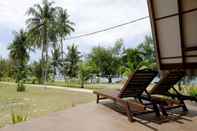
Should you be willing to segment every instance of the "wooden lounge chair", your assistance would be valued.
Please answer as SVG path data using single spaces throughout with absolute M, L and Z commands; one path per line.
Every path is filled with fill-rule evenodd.
M 150 84 L 153 79 L 157 74 L 157 72 L 155 71 L 140 70 L 138 71 L 137 71 L 132 75 L 128 77 L 128 79 L 125 84 L 121 90 L 106 90 L 94 91 L 94 95 L 95 93 L 97 96 L 97 103 L 99 103 L 99 100 L 104 99 L 110 99 L 121 105 L 127 114 L 129 120 L 132 121 L 133 121 L 133 115 L 142 114 L 151 112 L 155 112 L 158 117 L 160 114 L 156 104 L 152 103 L 145 104 L 136 100 L 137 99 L 139 98 L 144 91 L 146 91 L 147 86 Z M 128 97 L 136 98 L 134 99 L 122 99 L 125 98 L 130 98 Z
M 171 71 L 165 76 L 157 83 L 156 84 L 150 92 L 149 90 L 149 94 L 151 94 L 151 97 L 154 102 L 159 104 L 159 106 L 163 114 L 164 115 L 168 115 L 166 111 L 166 110 L 176 108 L 182 107 L 183 111 L 185 112 L 189 111 L 188 110 L 184 102 L 184 100 L 192 100 L 197 101 L 197 99 L 194 97 L 182 95 L 182 94 L 178 92 L 174 86 L 179 80 L 185 76 L 185 72 L 183 71 Z M 143 99 L 145 99 L 147 98 L 143 96 Z M 173 90 L 173 94 L 172 92 L 169 92 Z M 168 98 L 165 97 L 167 96 Z M 149 101 L 149 98 L 148 99 Z

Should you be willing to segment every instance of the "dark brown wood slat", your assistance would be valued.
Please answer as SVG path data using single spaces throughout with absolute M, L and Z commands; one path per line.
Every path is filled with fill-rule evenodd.
M 140 95 L 145 91 L 143 90 L 142 89 L 144 88 L 140 89 L 133 89 L 136 91 L 128 90 L 121 94 L 123 95 L 123 96 L 127 94 L 130 96 L 136 96 L 136 97 Z
M 145 91 L 141 89 L 143 89 L 143 86 L 142 86 L 138 88 L 133 88 L 133 90 L 125 90 L 125 92 L 132 92 L 141 91 Z
M 166 84 L 167 82 L 168 85 L 172 83 L 177 82 L 181 79 L 179 78 L 175 79 L 170 79 L 169 81 L 169 79 L 161 83 L 162 84 Z
M 180 78 L 182 76 L 169 76 L 171 77 L 168 77 L 166 78 L 171 80 Z
M 133 81 L 138 80 L 143 80 L 141 81 L 145 80 L 146 81 L 152 78 L 153 77 L 140 77 L 142 78 L 138 77 L 135 77 L 135 79 L 129 81 L 131 81 L 135 80 Z
M 137 91 L 135 92 L 126 92 L 122 93 L 123 96 L 134 97 L 139 97 L 140 94 L 141 96 L 142 91 Z
M 143 87 L 147 85 L 147 83 L 142 84 L 138 84 L 132 83 L 130 84 L 128 84 L 128 89 L 124 89 L 127 90 L 131 90 L 137 88 L 137 89 L 144 88 L 146 87 Z
M 140 81 L 142 82 L 134 82 L 128 83 L 128 86 L 132 86 L 145 85 L 149 84 L 151 82 L 146 82 Z
M 141 78 L 146 77 L 152 77 L 154 75 L 152 74 L 137 74 L 139 75 L 135 75 L 134 78 L 137 77 L 141 77 L 139 78 L 143 77 Z
M 174 71 L 170 72 L 166 77 L 163 78 L 165 79 L 160 80 L 160 81 L 156 86 L 152 92 L 152 93 L 157 94 L 163 94 L 169 91 L 169 89 L 179 81 L 185 74 L 183 71 L 177 72 L 179 71 L 176 71 L 172 72 Z
M 139 78 L 131 80 L 130 82 L 134 82 L 137 81 L 135 82 L 140 81 L 151 81 L 149 80 L 153 78 L 151 77 L 147 78 Z
M 129 81 L 130 82 L 135 81 L 152 81 L 152 79 L 154 77 L 150 77 L 138 78 L 135 77 L 134 79 Z M 150 80 L 150 79 L 151 79 L 151 80 Z
M 147 73 L 143 73 L 139 72 L 141 73 L 134 74 L 134 78 L 136 76 L 151 76 L 155 74 L 153 73 L 149 73 L 145 72 Z
M 131 80 L 130 83 L 133 82 L 149 82 L 151 80 L 147 79 L 133 79 L 135 80 Z

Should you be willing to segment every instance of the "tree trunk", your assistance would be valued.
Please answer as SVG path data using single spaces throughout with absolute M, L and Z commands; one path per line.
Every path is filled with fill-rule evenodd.
M 54 67 L 53 72 L 53 81 L 55 81 L 56 72 L 56 68 L 54 64 L 53 69 Z
M 61 48 L 60 46 L 61 50 L 60 48 L 61 52 L 61 58 L 62 70 L 61 68 L 62 72 L 61 70 L 62 73 L 60 73 L 64 76 L 62 77 L 65 77 L 64 68 L 64 57 L 63 44 L 63 39 L 61 38 L 60 40 L 61 44 L 60 42 Z
M 81 83 L 81 88 L 84 88 L 84 83 L 85 81 L 83 75 L 80 77 L 81 81 L 80 79 Z
M 47 28 L 46 24 L 48 23 L 45 23 L 44 28 L 44 32 L 43 30 L 44 35 L 43 40 L 43 45 L 45 54 L 45 58 L 44 65 L 45 65 L 43 69 L 44 71 L 44 85 L 47 80 L 47 78 L 48 64 L 47 66 L 48 62 L 48 41 Z
M 110 75 L 108 78 L 108 83 L 112 83 L 112 77 Z
M 45 69 L 44 71 L 45 65 L 45 56 L 44 55 L 45 49 L 44 45 L 45 46 L 43 43 L 42 48 L 42 56 L 41 60 L 42 58 L 41 63 L 42 74 L 41 83 L 45 82 L 44 81 L 45 75 Z
M 48 44 L 47 42 L 46 49 L 46 71 L 45 78 L 45 82 L 48 82 Z
M 61 38 L 60 42 L 61 40 L 61 51 L 62 63 L 63 61 L 64 56 L 63 47 L 63 39 Z
M 84 88 L 84 82 L 81 82 L 81 88 Z

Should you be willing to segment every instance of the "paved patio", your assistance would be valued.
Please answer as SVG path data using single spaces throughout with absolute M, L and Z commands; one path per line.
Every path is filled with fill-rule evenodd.
M 49 114 L 48 116 L 31 120 L 23 123 L 12 126 L 8 126 L 0 129 L 0 131 L 67 131 L 123 131 L 158 131 L 156 130 L 163 131 L 197 131 L 197 106 L 189 105 L 188 106 L 190 110 L 188 114 L 184 116 L 179 116 L 173 114 L 175 113 L 169 115 L 168 119 L 163 120 L 165 121 L 158 122 L 158 120 L 155 120 L 154 114 L 151 114 L 140 116 L 140 118 L 136 118 L 136 122 L 132 123 L 128 121 L 126 116 L 119 113 L 110 109 L 109 107 L 113 107 L 113 104 L 109 103 L 106 103 L 107 107 L 101 104 L 90 103 L 82 105 L 63 111 Z

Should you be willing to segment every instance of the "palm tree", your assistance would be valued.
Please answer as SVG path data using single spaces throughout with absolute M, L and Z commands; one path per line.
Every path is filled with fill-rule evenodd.
M 29 68 L 30 72 L 30 74 L 31 74 L 33 78 L 36 78 L 34 79 L 33 79 L 32 83 L 35 83 L 37 80 L 38 84 L 42 84 L 42 68 L 41 59 L 40 61 L 36 62 L 38 61 L 35 61 L 31 64 L 29 66 L 30 70 Z
M 26 69 L 26 65 L 29 59 L 29 54 L 28 50 L 29 48 L 30 50 L 29 45 L 27 42 L 27 38 L 26 33 L 22 30 L 21 29 L 19 33 L 17 33 L 16 31 L 15 36 L 13 41 L 8 48 L 10 51 L 10 56 L 14 62 L 15 66 L 16 74 L 16 80 L 18 84 L 17 92 L 18 91 L 24 91 L 25 89 L 23 85 L 23 81 L 21 84 L 21 81 L 25 78 L 26 72 L 25 67 Z
M 29 46 L 26 40 L 27 36 L 26 38 L 26 33 L 22 30 L 21 29 L 19 33 L 15 32 L 15 36 L 13 41 L 8 48 L 10 51 L 10 57 L 15 61 L 16 65 L 25 65 L 23 64 L 27 63 L 27 61 L 29 58 L 28 50 L 26 50 L 30 47 Z
M 62 63 L 60 59 L 60 54 L 61 56 L 60 51 L 59 47 L 58 47 L 54 44 L 53 50 L 52 53 L 52 61 L 51 65 L 53 66 L 53 80 L 55 80 L 55 77 L 57 73 L 57 69 L 59 69 L 59 67 L 60 67 Z
M 93 72 L 92 68 L 88 63 L 82 62 L 81 62 L 79 66 L 79 76 L 80 80 L 81 88 L 84 88 L 84 85 L 87 80 L 91 77 Z
M 67 46 L 68 53 L 67 54 L 64 63 L 65 61 L 64 72 L 64 76 L 66 76 L 66 75 L 70 77 L 71 78 L 73 78 L 77 76 L 77 73 L 79 68 L 80 56 L 81 58 L 80 53 L 78 50 L 78 47 L 73 44 L 69 46 Z
M 75 24 L 68 19 L 69 17 L 68 13 L 67 15 L 67 10 L 65 10 L 61 8 L 59 8 L 58 11 L 57 22 L 56 20 L 57 24 L 57 29 L 56 27 L 58 35 L 58 36 L 60 39 L 61 56 L 63 61 L 64 52 L 63 54 L 63 42 L 64 38 L 72 32 L 74 31 L 74 28 L 72 26 Z
M 35 46 L 39 48 L 42 48 L 42 75 L 45 81 L 47 80 L 48 64 L 48 54 L 49 42 L 54 41 L 56 34 L 54 26 L 55 26 L 56 13 L 57 7 L 53 7 L 53 2 L 48 2 L 48 0 L 43 0 L 42 5 L 38 4 L 36 4 L 27 11 L 27 15 L 32 16 L 26 20 L 28 21 L 26 21 L 29 32 L 29 37 L 32 42 L 34 45 Z
M 130 49 L 126 49 L 123 54 L 122 59 L 123 64 L 124 66 L 122 68 L 124 74 L 127 75 L 133 72 L 138 69 L 140 69 L 142 65 L 141 66 L 141 62 L 143 62 L 143 53 L 137 49 L 128 48 Z
M 156 61 L 155 58 L 154 44 L 153 39 L 151 36 L 147 35 L 146 37 L 145 35 L 145 40 L 140 44 L 138 45 L 137 49 L 142 52 L 143 52 L 143 55 L 144 59 L 150 61 L 151 64 L 155 62 Z

